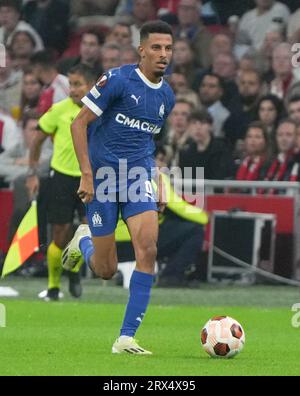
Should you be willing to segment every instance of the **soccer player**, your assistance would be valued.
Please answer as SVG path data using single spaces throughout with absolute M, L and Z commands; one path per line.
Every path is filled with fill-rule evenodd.
M 159 132 L 173 107 L 175 99 L 173 92 L 163 77 L 171 59 L 173 38 L 170 26 L 164 22 L 152 21 L 144 24 L 141 29 L 139 49 L 140 61 L 139 65 L 127 65 L 110 70 L 100 78 L 95 86 L 82 100 L 85 105 L 72 124 L 72 133 L 75 149 L 82 174 L 78 195 L 87 206 L 87 214 L 89 226 L 81 225 L 76 232 L 72 240 L 63 253 L 63 268 L 70 269 L 77 265 L 82 255 L 95 274 L 105 279 L 110 279 L 117 270 L 117 258 L 114 232 L 117 224 L 119 209 L 130 233 L 136 257 L 136 268 L 131 278 L 129 299 L 120 333 L 112 348 L 112 353 L 150 354 L 152 353 L 139 346 L 134 338 L 136 332 L 143 319 L 149 302 L 157 250 L 156 246 L 158 233 L 158 210 L 162 205 L 162 193 L 159 189 L 160 198 L 158 206 L 151 184 L 151 170 L 155 166 L 153 155 L 154 149 L 153 134 Z M 137 169 L 145 171 L 140 173 L 138 190 L 139 200 L 132 196 L 135 179 L 132 175 Z M 113 172 L 118 183 L 112 187 L 113 176 L 108 182 L 105 178 Z M 123 166 L 125 162 L 127 166 L 127 172 Z M 104 199 L 107 191 L 108 201 Z
M 71 124 L 80 111 L 82 106 L 81 99 L 91 88 L 95 84 L 97 77 L 93 69 L 88 66 L 80 64 L 75 66 L 70 70 L 68 75 L 70 86 L 70 97 L 53 105 L 39 120 L 38 129 L 30 151 L 30 162 L 27 180 L 27 185 L 30 197 L 37 193 L 39 186 L 39 180 L 37 176 L 37 168 L 42 144 L 50 135 L 53 139 L 53 155 L 51 161 L 51 169 L 49 182 L 47 218 L 52 227 L 52 235 L 53 239 L 47 250 L 48 276 L 48 289 L 45 300 L 59 300 L 60 280 L 62 270 L 61 263 L 61 253 L 71 239 L 75 210 L 82 220 L 85 216 L 85 208 L 77 194 L 81 173 L 74 149 L 71 133 Z M 80 279 L 77 267 L 69 275 L 70 280 L 69 291 L 75 297 L 79 297 L 81 293 Z

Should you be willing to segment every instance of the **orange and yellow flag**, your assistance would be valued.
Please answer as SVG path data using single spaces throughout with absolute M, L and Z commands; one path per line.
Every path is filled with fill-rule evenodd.
M 33 253 L 39 250 L 38 230 L 37 217 L 37 205 L 36 200 L 32 201 L 30 209 L 26 213 L 19 226 L 6 256 L 2 272 L 2 278 L 8 274 L 12 272 L 22 265 Z

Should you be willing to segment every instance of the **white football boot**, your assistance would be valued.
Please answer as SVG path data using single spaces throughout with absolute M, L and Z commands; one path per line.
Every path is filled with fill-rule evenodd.
M 81 224 L 77 229 L 72 239 L 69 243 L 64 250 L 62 254 L 62 265 L 64 269 L 70 271 L 76 267 L 76 265 L 82 261 L 82 254 L 79 247 L 80 242 L 83 237 L 87 237 L 87 236 L 91 237 L 91 233 L 88 225 L 86 224 Z
M 146 350 L 138 345 L 136 340 L 132 337 L 126 336 L 120 336 L 115 342 L 112 347 L 112 353 L 118 354 L 123 353 L 133 354 L 140 355 L 152 355 L 152 352 Z

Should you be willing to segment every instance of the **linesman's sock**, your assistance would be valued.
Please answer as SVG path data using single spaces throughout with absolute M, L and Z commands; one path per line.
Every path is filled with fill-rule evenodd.
M 48 275 L 48 289 L 56 288 L 60 288 L 60 282 L 62 270 L 61 262 L 62 250 L 52 241 L 47 250 Z

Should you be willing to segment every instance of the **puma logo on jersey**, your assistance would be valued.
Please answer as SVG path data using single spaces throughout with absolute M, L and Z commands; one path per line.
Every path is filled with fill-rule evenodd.
M 134 95 L 132 93 L 131 98 L 135 100 L 136 104 L 137 106 L 138 104 L 138 102 L 141 97 L 140 95 L 138 98 Z

